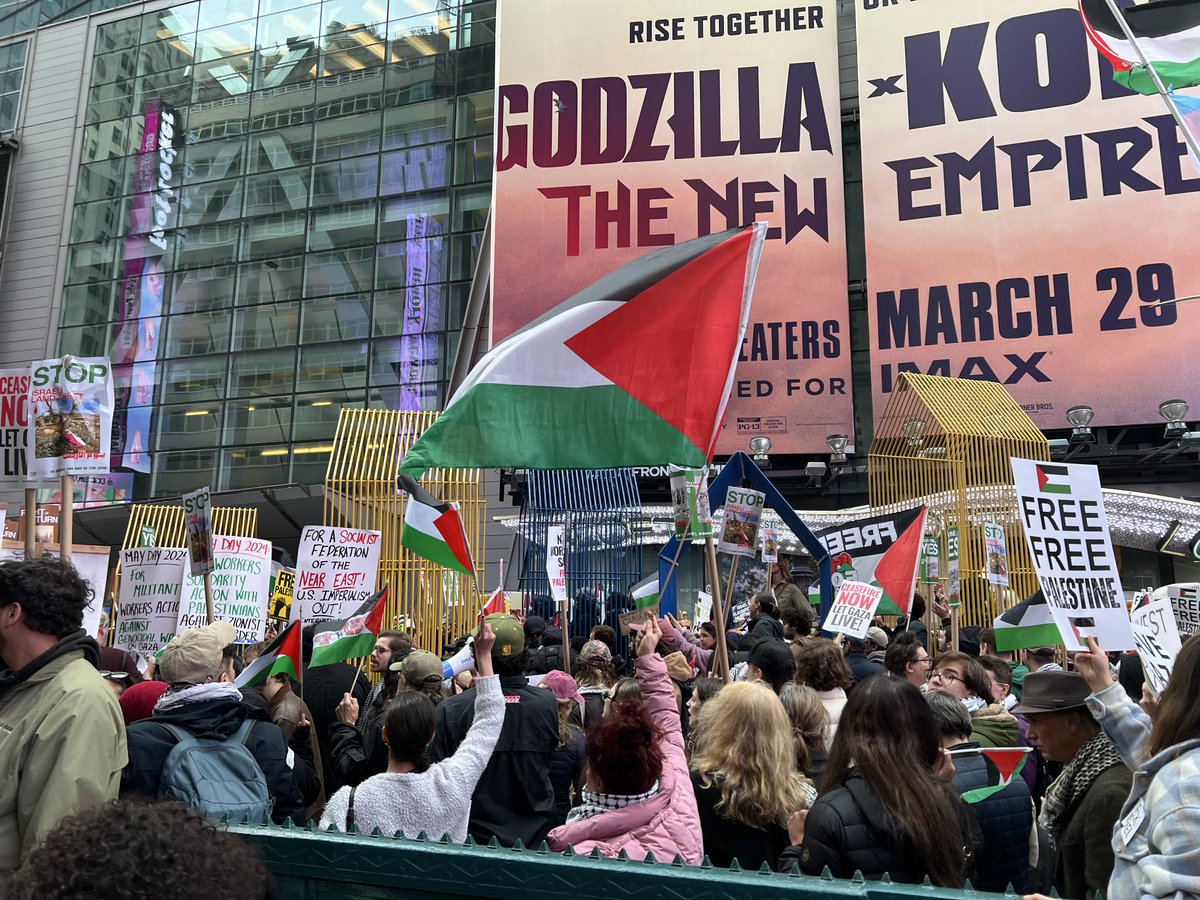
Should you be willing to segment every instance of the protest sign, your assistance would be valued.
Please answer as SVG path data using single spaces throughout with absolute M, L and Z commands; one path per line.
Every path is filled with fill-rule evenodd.
M 940 546 L 936 537 L 926 535 L 922 541 L 920 569 L 920 580 L 922 584 L 931 584 L 939 582 L 941 577 L 940 556 Z
M 713 522 L 706 479 L 704 470 L 684 469 L 671 476 L 670 482 L 675 525 L 676 539 L 703 539 L 713 536 Z
M 1107 650 L 1132 650 L 1135 644 L 1111 542 L 1098 473 L 1095 465 L 1059 464 L 1011 458 L 1018 506 L 1034 568 L 1052 616 L 1069 651 L 1087 649 L 1083 638 L 1092 635 Z
M 712 620 L 713 605 L 713 598 L 712 594 L 705 591 L 698 591 L 697 596 L 695 620 L 696 626 L 703 622 L 707 622 Z
M 113 646 L 127 650 L 141 657 L 153 655 L 173 637 L 177 630 L 186 551 L 182 548 L 139 547 L 122 550 Z
M 295 570 L 287 567 L 281 567 L 275 574 L 271 587 L 271 599 L 269 617 L 288 621 L 290 617 L 295 580 Z
M 214 572 L 213 551 L 213 539 L 211 523 L 211 504 L 209 488 L 205 487 L 183 495 L 184 520 L 189 554 L 190 574 L 194 576 L 202 576 Z
M 303 624 L 315 621 L 349 618 L 374 593 L 379 562 L 381 533 L 377 531 L 321 526 L 304 526 L 298 552 L 291 618 L 297 619 L 302 609 Z
M 20 481 L 28 478 L 28 470 L 25 445 L 25 435 L 28 425 L 28 394 L 30 378 L 30 369 L 0 369 L 0 481 Z
M 557 604 L 564 604 L 567 599 L 565 565 L 564 526 L 547 526 L 547 545 L 546 570 L 553 602 Z
M 656 604 L 649 607 L 641 608 L 622 613 L 618 617 L 620 633 L 626 635 L 630 634 L 632 625 L 642 625 L 651 618 L 657 618 L 659 614 L 659 606 Z
M 777 529 L 764 527 L 760 529 L 761 533 L 761 543 L 762 551 L 761 558 L 764 563 L 774 563 L 778 562 L 778 558 L 779 542 Z
M 67 356 L 61 359 L 40 360 L 33 363 L 30 374 L 25 444 L 29 475 L 35 479 L 80 474 L 103 474 L 109 472 L 114 391 L 111 367 L 107 358 Z
M 1170 600 L 1164 597 L 1155 599 L 1147 598 L 1131 612 L 1130 617 L 1137 648 L 1147 680 L 1155 693 L 1159 693 L 1166 687 L 1176 658 L 1181 648 L 1181 639 Z
M 718 546 L 719 550 L 732 555 L 743 556 L 755 556 L 757 548 L 757 534 L 762 513 L 765 506 L 765 494 L 756 490 L 738 487 L 729 487 L 724 508 L 724 524 Z
M 260 539 L 218 535 L 211 538 L 213 549 L 212 559 L 214 566 L 211 574 L 213 611 L 215 618 L 230 622 L 237 632 L 234 643 L 247 644 L 263 641 L 270 596 L 271 543 Z M 207 623 L 206 603 L 202 576 L 189 575 L 185 582 L 179 608 L 178 631 L 203 626 Z
M 96 637 L 102 616 L 104 603 L 108 597 L 109 557 L 109 548 L 105 546 L 72 544 L 71 563 L 93 591 L 93 598 L 89 606 L 85 608 L 82 626 L 89 636 Z M 0 549 L 0 560 L 20 560 L 25 558 L 23 547 Z M 50 542 L 38 546 L 38 552 L 58 558 L 60 549 L 58 543 Z
M 1185 639 L 1200 629 L 1200 583 L 1175 583 L 1156 589 L 1152 595 L 1154 599 L 1166 598 L 1171 605 L 1180 635 Z
M 913 542 L 913 555 L 907 562 L 908 579 L 898 578 L 893 587 L 897 595 L 893 597 L 887 586 L 880 583 L 875 571 L 894 546 L 900 553 L 909 541 L 923 534 L 923 507 L 917 509 L 863 518 L 815 532 L 815 536 L 827 549 L 831 556 L 833 588 L 836 592 L 843 581 L 856 581 L 883 587 L 884 595 L 878 612 L 882 615 L 906 615 L 911 601 L 912 583 L 915 577 L 921 538 Z M 814 605 L 820 603 L 819 584 L 815 581 L 810 588 L 810 600 Z
M 867 631 L 883 596 L 883 589 L 875 585 L 851 581 L 843 581 L 839 587 L 830 611 L 821 629 L 847 635 L 856 638 L 865 638 Z
M 947 529 L 946 599 L 950 608 L 958 608 L 961 604 L 961 580 L 959 534 L 958 526 L 952 526 Z
M 985 571 L 987 580 L 990 584 L 1001 586 L 1008 586 L 1009 582 L 1006 540 L 1003 526 L 990 522 L 983 523 L 986 565 Z

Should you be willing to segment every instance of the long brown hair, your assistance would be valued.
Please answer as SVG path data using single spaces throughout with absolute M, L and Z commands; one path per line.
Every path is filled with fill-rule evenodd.
M 1153 721 L 1153 729 L 1146 746 L 1147 759 L 1172 746 L 1200 737 L 1200 634 L 1195 634 L 1184 643 L 1175 663 L 1167 686 L 1162 693 L 1157 711 Z
M 820 788 L 822 794 L 844 785 L 853 773 L 861 776 L 924 864 L 933 883 L 945 887 L 962 887 L 965 875 L 965 843 L 969 838 L 961 834 L 959 816 L 961 801 L 957 793 L 931 771 L 941 752 L 937 728 L 930 710 L 917 688 L 902 678 L 870 678 L 858 684 L 842 712 Z

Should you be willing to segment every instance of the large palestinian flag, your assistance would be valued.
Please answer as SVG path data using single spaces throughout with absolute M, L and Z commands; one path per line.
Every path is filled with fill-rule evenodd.
M 310 668 L 328 665 L 354 658 L 369 656 L 382 627 L 383 614 L 388 600 L 389 588 L 385 585 L 383 589 L 366 599 L 353 615 L 343 620 L 328 620 L 317 623 L 314 629 L 312 654 L 309 663 Z
M 430 467 L 604 468 L 672 463 L 697 467 L 709 459 L 723 417 L 745 328 L 766 225 L 758 223 L 665 248 L 637 259 L 607 275 L 499 343 L 485 355 L 453 397 L 442 415 L 414 444 L 402 461 L 402 471 L 416 476 Z
M 835 590 L 844 581 L 857 581 L 880 587 L 885 591 L 875 614 L 885 616 L 908 615 L 915 586 L 926 513 L 926 507 L 922 506 L 916 509 L 864 518 L 815 532 L 815 537 L 829 550 Z M 813 584 L 809 599 L 814 605 L 819 603 L 819 585 Z
M 1105 0 L 1079 0 L 1080 13 L 1089 39 L 1112 65 L 1116 81 L 1147 96 L 1156 93 L 1157 89 L 1138 56 L 1138 48 L 1158 74 L 1165 87 L 1179 89 L 1200 84 L 1200 4 L 1193 0 L 1159 0 L 1123 9 L 1123 16 L 1137 43 L 1137 47 L 1130 41 Z
M 1039 590 L 994 619 L 993 625 L 996 637 L 996 650 L 1010 650 L 1046 646 L 1055 646 L 1063 643 L 1060 631 L 1053 620 L 1043 592 Z

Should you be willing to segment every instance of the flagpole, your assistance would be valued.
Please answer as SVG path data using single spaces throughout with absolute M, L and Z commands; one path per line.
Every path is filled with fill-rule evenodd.
M 659 588 L 660 601 L 666 594 L 667 588 L 673 575 L 676 570 L 681 553 L 686 541 L 686 536 L 690 531 L 691 521 L 698 506 L 700 491 L 697 490 L 694 497 L 689 501 L 690 505 L 688 509 L 688 525 L 685 531 L 685 537 L 681 538 L 677 536 L 677 547 L 666 576 Z M 701 476 L 707 489 L 708 463 L 701 471 Z M 678 603 L 676 603 L 676 611 L 678 614 Z
M 304 669 L 303 640 L 302 632 L 304 627 L 303 618 L 303 611 L 302 600 L 296 601 L 294 597 L 294 602 L 298 603 L 297 610 L 298 615 L 296 621 L 300 632 L 299 651 L 298 655 L 299 663 L 299 671 L 297 674 L 300 690 L 300 698 L 303 703 L 304 696 L 304 679 L 303 675 Z
M 355 677 L 350 687 L 349 692 L 352 696 L 357 685 L 357 681 L 362 673 L 369 656 L 363 656 L 356 671 Z
M 1147 59 L 1133 32 L 1115 0 L 1105 0 L 1108 6 L 1125 36 L 1132 46 L 1141 64 L 1147 71 L 1160 95 L 1166 104 L 1170 113 L 1183 133 L 1185 141 L 1194 155 L 1200 160 L 1200 146 L 1184 120 L 1182 115 L 1171 100 L 1166 88 L 1157 72 Z
M 722 601 L 720 580 L 714 539 L 711 535 L 706 538 L 706 553 L 712 585 L 713 607 L 713 620 L 715 625 L 717 658 L 721 677 L 724 683 L 729 683 L 729 661 L 725 631 L 725 616 L 724 605 Z

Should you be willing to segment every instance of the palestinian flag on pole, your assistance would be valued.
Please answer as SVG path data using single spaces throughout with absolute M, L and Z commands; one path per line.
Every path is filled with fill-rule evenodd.
M 636 609 L 649 608 L 659 603 L 660 597 L 660 587 L 658 575 L 654 575 L 636 584 L 629 590 Z
M 1165 87 L 1178 89 L 1200 84 L 1200 4 L 1192 0 L 1163 0 L 1125 8 L 1121 12 L 1137 44 L 1132 43 L 1106 0 L 1079 0 L 1080 12 L 1088 38 L 1113 67 L 1115 81 L 1146 96 L 1158 92 L 1153 80 L 1142 63 L 1138 50 L 1158 74 Z
M 1032 647 L 1053 646 L 1063 643 L 1058 627 L 1053 620 L 1044 593 L 1040 590 L 994 619 L 993 625 L 996 636 L 996 649 L 1001 650 L 1012 650 Z
M 398 486 L 408 494 L 401 537 L 401 545 L 417 556 L 449 569 L 455 570 L 467 575 L 474 575 L 474 566 L 470 546 L 456 506 L 438 500 L 425 490 L 410 475 L 399 475 Z
M 590 285 L 493 347 L 469 375 L 440 416 L 413 445 L 401 463 L 402 471 L 418 476 L 428 468 L 515 467 L 589 469 L 673 463 L 698 467 L 710 459 L 721 425 L 745 328 L 766 226 L 760 223 L 706 236 L 642 256 Z
M 264 682 L 271 676 L 278 674 L 287 674 L 298 680 L 301 668 L 300 621 L 296 620 L 287 626 L 235 679 L 235 685 L 240 688 L 253 687 Z
M 1020 773 L 1031 749 L 1025 747 L 1005 748 L 979 748 L 947 751 L 953 756 L 981 754 L 997 772 L 998 783 L 966 792 L 962 795 L 965 802 L 973 804 L 981 801 L 1003 789 Z
M 329 620 L 318 623 L 314 630 L 312 655 L 309 664 L 310 668 L 327 665 L 369 655 L 381 629 L 384 612 L 389 592 L 386 585 L 382 590 L 368 598 L 351 617 L 343 620 Z
M 914 520 L 907 525 L 874 566 L 873 582 L 884 590 L 885 595 L 891 598 L 904 615 L 908 615 L 916 585 L 926 518 L 926 507 L 922 506 L 917 512 Z
M 505 592 L 502 587 L 498 587 L 488 599 L 479 614 L 480 621 L 490 615 L 507 612 Z

